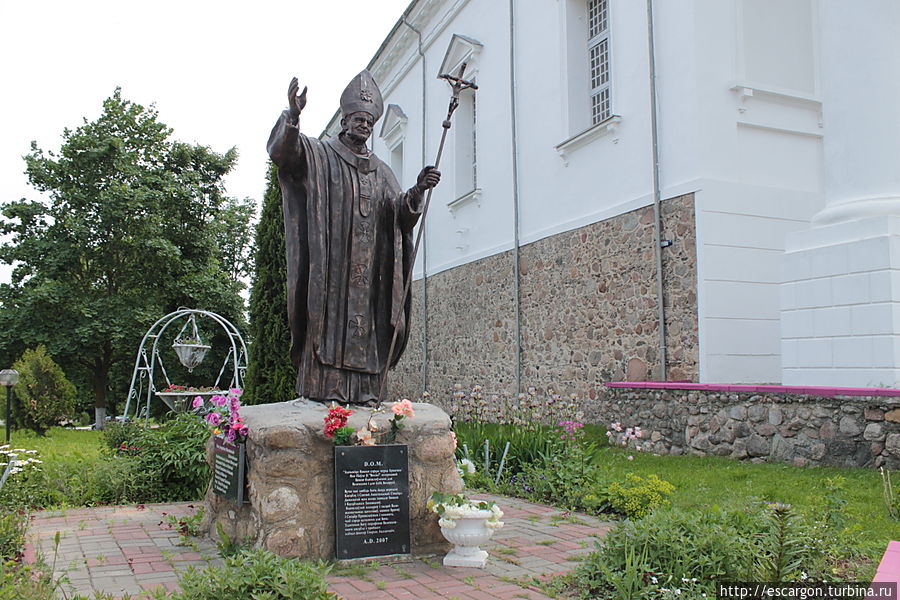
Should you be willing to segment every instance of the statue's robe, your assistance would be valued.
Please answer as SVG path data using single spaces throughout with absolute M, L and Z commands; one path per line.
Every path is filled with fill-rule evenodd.
M 363 157 L 356 154 L 339 139 L 323 141 L 302 135 L 285 110 L 273 129 L 268 144 L 269 155 L 277 166 L 283 197 L 287 267 L 287 303 L 292 340 L 291 357 L 298 370 L 297 393 L 313 400 L 360 404 L 377 399 L 392 337 L 396 328 L 398 338 L 389 363 L 396 365 L 408 340 L 411 293 L 403 297 L 404 286 L 412 271 L 412 230 L 421 213 L 422 196 L 415 188 L 403 193 L 389 167 L 373 154 Z

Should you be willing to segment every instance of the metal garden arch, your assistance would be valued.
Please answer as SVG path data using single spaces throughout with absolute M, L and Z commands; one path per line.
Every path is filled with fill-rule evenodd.
M 184 321 L 176 340 L 185 338 L 191 343 L 177 342 L 173 346 L 182 364 L 190 370 L 197 366 L 203 359 L 210 346 L 204 345 L 200 339 L 196 323 L 198 318 L 207 318 L 215 322 L 228 336 L 230 347 L 213 387 L 218 390 L 227 366 L 231 363 L 229 388 L 242 388 L 248 357 L 246 345 L 238 329 L 225 318 L 213 312 L 195 309 L 180 308 L 158 320 L 146 331 L 138 350 L 123 417 L 127 419 L 133 400 L 135 405 L 134 412 L 135 418 L 144 410 L 149 419 L 151 398 L 158 393 L 156 386 L 156 378 L 160 372 L 168 388 L 172 385 L 160 353 L 159 343 L 164 332 L 172 325 Z M 163 398 L 172 409 L 179 410 L 167 398 Z M 189 326 L 191 328 L 186 336 L 185 332 Z

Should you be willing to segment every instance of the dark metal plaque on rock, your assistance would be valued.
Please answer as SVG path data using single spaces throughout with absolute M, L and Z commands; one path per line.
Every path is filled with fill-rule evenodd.
M 335 448 L 335 508 L 336 530 L 336 559 L 348 559 L 410 553 L 409 486 L 408 445 L 387 445 L 383 446 L 339 446 Z
M 232 443 L 218 436 L 214 436 L 214 452 L 213 491 L 239 505 L 244 502 L 244 494 L 246 482 L 246 445 L 242 443 Z

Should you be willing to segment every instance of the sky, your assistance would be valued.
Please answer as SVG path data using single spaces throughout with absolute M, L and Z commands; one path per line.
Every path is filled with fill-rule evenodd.
M 100 116 L 103 100 L 121 86 L 123 98 L 159 110 L 159 120 L 173 129 L 173 139 L 205 145 L 220 153 L 237 146 L 240 161 L 226 180 L 227 195 L 260 200 L 264 192 L 267 155 L 264 148 L 271 128 L 287 103 L 287 87 L 293 75 L 309 87 L 308 103 L 301 117 L 301 131 L 318 136 L 338 107 L 340 94 L 353 76 L 365 67 L 408 5 L 410 0 L 256 0 L 252 2 L 231 0 L 158 0 L 150 3 L 125 0 L 0 0 L 0 203 L 40 197 L 27 183 L 22 156 L 28 153 L 32 139 L 44 150 L 58 150 L 64 128 L 73 129 Z M 9 268 L 0 264 L 0 283 L 9 282 Z

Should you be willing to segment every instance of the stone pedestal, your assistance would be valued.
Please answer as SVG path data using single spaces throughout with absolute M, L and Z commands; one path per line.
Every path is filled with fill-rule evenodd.
M 283 403 L 242 407 L 241 413 L 250 431 L 247 442 L 249 502 L 240 507 L 208 490 L 203 528 L 213 537 L 217 536 L 217 523 L 234 542 L 255 547 L 263 547 L 279 555 L 311 559 L 333 559 L 335 555 L 334 492 L 334 443 L 322 433 L 327 407 L 318 403 L 296 400 Z M 444 553 L 449 548 L 440 531 L 437 516 L 425 507 L 433 491 L 456 493 L 463 489 L 454 459 L 454 441 L 450 433 L 450 419 L 439 407 L 425 403 L 414 403 L 415 417 L 404 419 L 404 427 L 397 436 L 396 443 L 409 445 L 410 522 L 412 554 Z M 362 428 L 372 414 L 372 408 L 356 407 L 347 424 L 357 429 Z M 389 431 L 390 410 L 378 414 L 375 419 L 381 431 Z M 211 441 L 207 453 L 210 464 L 213 458 Z

